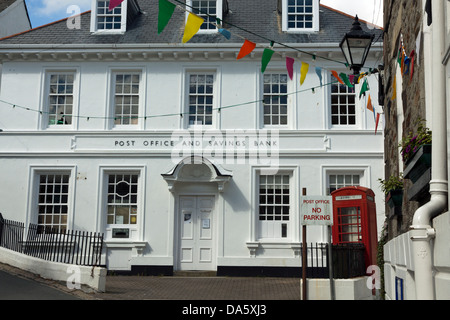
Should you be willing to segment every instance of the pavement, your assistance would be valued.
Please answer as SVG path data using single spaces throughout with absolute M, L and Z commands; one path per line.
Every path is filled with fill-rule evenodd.
M 175 300 L 179 301 L 194 300 L 246 300 L 251 301 L 276 300 L 280 301 L 293 300 L 300 300 L 300 279 L 296 278 L 242 277 L 221 277 L 211 276 L 207 277 L 177 276 L 170 277 L 166 276 L 123 276 L 115 275 L 107 276 L 106 285 L 106 292 L 102 293 L 94 292 L 88 288 L 82 288 L 78 290 L 67 289 L 66 283 L 45 279 L 33 274 L 4 264 L 0 264 L 0 271 L 16 277 L 20 281 L 16 285 L 10 284 L 14 290 L 8 295 L 0 295 L 0 300 L 9 299 L 20 299 L 21 281 L 28 280 L 57 291 L 63 295 L 59 297 L 53 290 L 53 295 L 49 295 L 49 300 L 59 299 L 88 300 Z M 27 300 L 45 299 L 44 295 L 35 289 L 22 289 L 29 293 Z M 7 287 L 2 286 L 5 291 Z

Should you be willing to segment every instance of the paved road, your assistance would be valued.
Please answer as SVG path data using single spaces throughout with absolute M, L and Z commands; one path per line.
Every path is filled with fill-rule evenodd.
M 58 289 L 52 287 L 47 284 L 31 279 L 24 278 L 17 275 L 0 270 L 0 300 L 79 300 L 76 296 L 64 292 Z

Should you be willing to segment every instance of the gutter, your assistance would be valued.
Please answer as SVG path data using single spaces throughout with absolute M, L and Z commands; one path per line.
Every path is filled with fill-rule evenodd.
M 431 62 L 432 66 L 432 129 L 433 133 L 432 152 L 432 177 L 430 183 L 430 192 L 431 198 L 429 202 L 417 210 L 414 215 L 411 227 L 412 252 L 415 271 L 415 278 L 416 300 L 435 300 L 435 295 L 433 265 L 433 251 L 432 240 L 436 237 L 436 232 L 432 225 L 432 219 L 444 212 L 447 208 L 448 200 L 447 146 L 446 103 L 446 77 L 441 62 L 445 52 L 445 32 L 444 1 L 432 1 L 433 22 L 432 27 L 432 41 L 433 45 Z

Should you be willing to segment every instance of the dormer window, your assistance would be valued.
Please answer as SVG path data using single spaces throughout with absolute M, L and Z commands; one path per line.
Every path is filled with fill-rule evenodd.
M 206 32 L 210 31 L 217 32 L 216 22 L 216 18 L 223 19 L 223 0 L 205 0 L 201 1 L 191 0 L 187 0 L 188 10 L 197 15 L 205 20 L 200 29 L 199 32 Z
M 127 13 L 129 5 L 130 0 L 125 0 L 119 5 L 110 11 L 109 8 L 110 0 L 92 0 L 91 21 L 91 32 L 101 34 L 105 33 L 109 34 L 114 33 L 122 33 L 126 31 L 127 23 Z
M 92 0 L 91 21 L 91 32 L 98 34 L 124 33 L 129 25 L 133 23 L 134 20 L 141 12 L 140 8 L 136 0 L 124 0 L 117 6 L 113 9 L 109 11 L 110 0 Z
M 282 0 L 282 27 L 283 31 L 290 32 L 312 32 L 319 31 L 319 0 Z
M 107 1 L 97 1 L 97 30 L 120 30 L 122 27 L 122 3 L 116 7 L 111 11 L 109 9 L 109 0 Z

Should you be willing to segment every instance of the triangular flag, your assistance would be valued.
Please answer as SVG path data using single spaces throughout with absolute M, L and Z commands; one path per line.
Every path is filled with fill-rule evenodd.
M 249 54 L 255 49 L 256 45 L 256 43 L 254 43 L 248 40 L 245 40 L 243 46 L 242 46 L 238 55 L 237 60 L 241 59 Z
M 286 57 L 286 68 L 288 72 L 289 77 L 292 81 L 293 79 L 293 66 L 295 62 L 295 60 L 294 59 L 290 57 Z
M 331 71 L 331 72 L 336 79 L 342 84 L 344 85 L 344 83 L 340 78 L 337 72 L 335 71 Z
M 346 85 L 350 88 L 353 88 L 354 87 L 351 83 L 348 77 L 345 73 L 340 73 L 340 76 L 343 81 L 345 84 Z
M 365 77 L 367 75 L 364 73 L 360 73 L 360 74 L 357 81 L 358 85 L 360 83 L 361 79 Z
M 352 84 L 356 82 L 354 82 L 355 78 L 355 75 L 352 74 L 348 76 L 350 83 L 352 83 Z
M 302 85 L 304 82 L 306 78 L 306 76 L 309 70 L 309 64 L 304 62 L 302 62 L 301 67 L 301 71 L 300 84 Z
M 201 26 L 204 22 L 204 19 L 192 13 L 189 13 L 188 18 L 186 22 L 185 29 L 182 41 L 184 43 L 188 42 L 199 30 Z
M 402 74 L 407 75 L 409 73 L 410 69 L 410 59 L 409 57 L 405 55 L 404 62 L 404 73 Z
M 172 16 L 176 7 L 176 5 L 175 5 L 170 2 L 166 0 L 159 0 L 159 4 L 158 25 L 158 34 L 160 34 L 164 29 L 168 23 Z
M 322 68 L 318 67 L 315 68 L 316 73 L 319 78 L 320 82 L 320 85 L 323 86 L 322 77 Z
M 268 48 L 265 48 L 263 52 L 262 61 L 262 63 L 261 72 L 264 73 L 267 66 L 271 59 L 273 54 L 274 54 L 274 51 Z
M 373 112 L 374 112 L 373 106 L 372 103 L 370 93 L 369 96 L 367 105 L 367 109 Z
M 377 114 L 376 121 L 375 134 L 377 134 L 377 131 L 380 118 L 380 114 L 378 112 Z
M 124 0 L 110 0 L 109 6 L 108 10 L 109 8 L 109 11 L 111 11 L 116 7 L 120 5 Z
M 366 94 L 364 93 L 370 90 L 367 79 L 365 79 L 363 84 L 361 88 L 361 90 L 359 95 L 359 99 L 361 99 L 361 96 Z
M 231 36 L 231 34 L 228 30 L 221 28 L 218 30 L 226 39 L 230 40 Z
M 411 55 L 410 53 L 411 65 L 410 76 L 410 80 L 412 80 L 413 75 L 414 71 L 415 55 L 415 50 L 412 50 Z
M 391 100 L 395 100 L 397 95 L 396 88 L 396 75 L 394 75 L 393 84 L 393 93 L 391 99 Z

